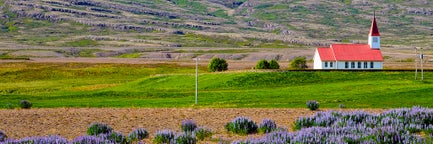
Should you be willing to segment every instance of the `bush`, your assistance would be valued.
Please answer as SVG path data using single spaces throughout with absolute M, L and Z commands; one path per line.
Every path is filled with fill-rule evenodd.
M 210 138 L 212 135 L 212 131 L 206 128 L 202 128 L 202 127 L 200 128 L 196 128 L 193 132 L 197 139 L 202 141 L 206 138 Z
M 153 142 L 157 144 L 169 143 L 173 143 L 174 141 L 175 135 L 173 131 L 169 130 L 162 130 L 164 131 L 159 131 L 154 135 L 154 139 Z
M 196 122 L 192 120 L 184 120 L 186 121 L 182 121 L 181 127 L 182 131 L 186 132 L 190 132 L 194 131 L 197 127 Z
M 275 60 L 271 60 L 269 63 L 269 69 L 279 69 L 280 68 L 279 63 Z
M 111 132 L 111 133 L 104 135 L 105 139 L 111 141 L 112 143 L 121 144 L 126 144 L 127 142 L 127 140 L 125 136 L 120 132 Z
M 109 125 L 102 123 L 92 123 L 87 130 L 87 134 L 89 135 L 93 135 L 95 136 L 101 134 L 108 134 L 112 132 L 113 130 Z
M 137 141 L 139 141 L 148 137 L 149 135 L 146 129 L 142 128 L 138 128 L 128 134 L 128 138 L 130 142 Z
M 74 144 L 98 144 L 111 143 L 113 143 L 101 137 L 93 136 L 89 136 L 85 135 L 87 136 L 81 136 L 74 139 L 73 139 L 71 143 Z
M 24 109 L 30 109 L 32 107 L 32 103 L 30 101 L 26 100 L 22 100 L 19 102 L 19 106 Z
M 2 143 L 9 144 L 68 144 L 68 140 L 65 138 L 60 136 L 52 135 L 53 136 L 37 137 L 28 137 L 17 140 L 6 140 Z
M 343 104 L 339 104 L 339 108 L 345 108 L 347 107 Z
M 196 144 L 197 141 L 194 135 L 190 132 L 185 132 L 183 133 L 182 133 L 176 136 L 175 140 L 176 144 Z
M 211 72 L 219 71 L 223 71 L 228 70 L 228 65 L 226 61 L 226 60 L 219 58 L 212 58 L 212 59 L 209 64 L 208 66 L 208 70 Z
M 263 60 L 259 60 L 256 65 L 255 68 L 256 69 L 268 69 L 269 68 L 269 64 L 267 60 L 261 59 Z
M 290 64 L 290 68 L 293 69 L 305 69 L 309 67 L 306 65 L 306 58 L 304 57 L 297 57 L 291 61 Z
M 309 108 L 311 110 L 317 110 L 319 107 L 319 103 L 314 100 L 310 100 L 312 101 L 308 101 L 306 104 L 308 109 Z
M 259 126 L 258 131 L 261 133 L 268 133 L 277 129 L 277 127 L 274 121 L 270 119 L 263 119 Z
M 233 120 L 225 125 L 225 127 L 227 130 L 237 134 L 241 134 L 243 135 L 255 133 L 257 132 L 257 128 L 258 128 L 257 124 L 249 118 L 245 117 L 238 117 Z
M 0 142 L 2 142 L 6 140 L 7 136 L 5 132 L 1 130 L 0 131 Z
M 255 69 L 279 69 L 279 65 L 277 61 L 275 60 L 271 60 L 269 63 L 267 60 L 261 59 L 263 60 L 259 60 L 256 65 Z

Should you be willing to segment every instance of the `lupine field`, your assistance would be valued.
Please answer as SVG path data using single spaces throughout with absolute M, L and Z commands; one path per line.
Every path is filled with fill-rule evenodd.
M 255 138 L 233 142 L 237 144 L 255 144 L 278 143 L 296 143 L 335 144 L 347 143 L 352 144 L 394 144 L 398 143 L 402 144 L 423 143 L 432 143 L 431 139 L 433 134 L 433 109 L 431 109 L 420 107 L 412 107 L 414 108 L 393 109 L 380 114 L 373 114 L 362 111 L 343 112 L 335 111 L 319 112 L 315 115 L 310 117 L 304 117 L 297 119 L 294 125 L 295 132 L 279 131 L 272 132 L 261 138 Z
M 226 127 L 227 133 L 240 135 L 261 134 L 262 137 L 249 138 L 244 140 L 224 141 L 218 143 L 246 144 L 289 143 L 335 144 L 395 144 L 432 143 L 433 131 L 433 109 L 417 107 L 393 109 L 378 114 L 361 111 L 319 111 L 315 115 L 306 117 L 301 117 L 296 120 L 292 128 L 295 131 L 290 131 L 284 128 L 279 128 L 272 119 L 265 119 L 259 124 L 246 117 L 242 116 L 238 117 L 227 123 Z M 65 144 L 69 143 L 78 144 L 85 144 L 90 143 L 94 144 L 117 143 L 125 144 L 128 143 L 141 143 L 143 139 L 152 139 L 153 143 L 193 144 L 203 142 L 207 140 L 212 140 L 212 130 L 204 127 L 197 127 L 195 120 L 185 120 L 180 125 L 181 132 L 166 129 L 155 132 L 152 138 L 148 137 L 148 132 L 143 128 L 138 128 L 126 135 L 115 131 L 109 126 L 105 124 L 95 123 L 91 124 L 87 130 L 87 135 L 80 136 L 74 139 L 70 140 L 60 136 L 35 137 L 31 137 L 19 139 L 7 138 L 7 131 L 0 131 L 0 143 L 11 144 L 44 144 L 48 143 L 59 144 Z

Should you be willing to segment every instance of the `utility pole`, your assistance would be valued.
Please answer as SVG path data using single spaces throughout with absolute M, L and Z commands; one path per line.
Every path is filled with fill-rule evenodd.
M 422 47 L 420 48 L 421 50 L 420 58 L 421 62 L 421 80 L 423 81 L 424 78 L 423 73 L 423 56 L 424 58 L 423 53 L 423 48 Z
M 196 61 L 196 71 L 195 86 L 196 86 L 195 89 L 195 105 L 199 104 L 198 103 L 198 64 L 199 58 L 197 57 L 193 59 Z
M 415 80 L 417 80 L 418 65 L 417 58 L 418 60 L 418 51 L 416 47 L 414 47 L 415 51 L 415 61 L 414 59 L 415 63 Z

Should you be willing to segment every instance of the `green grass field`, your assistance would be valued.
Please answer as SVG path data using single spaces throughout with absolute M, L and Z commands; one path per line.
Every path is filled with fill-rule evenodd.
M 0 108 L 17 107 L 19 100 L 28 100 L 32 102 L 34 107 L 148 107 L 225 107 L 237 108 L 241 107 L 268 108 L 304 108 L 307 100 L 316 100 L 321 103 L 321 108 L 338 108 L 339 104 L 343 104 L 348 108 L 388 108 L 409 107 L 416 105 L 433 107 L 433 86 L 430 72 L 425 73 L 426 81 L 414 81 L 414 72 L 345 72 L 341 71 L 327 72 L 273 71 L 208 73 L 205 67 L 200 67 L 198 105 L 194 105 L 195 83 L 194 67 L 179 66 L 174 64 L 137 65 L 131 64 L 93 64 L 71 63 L 0 63 Z

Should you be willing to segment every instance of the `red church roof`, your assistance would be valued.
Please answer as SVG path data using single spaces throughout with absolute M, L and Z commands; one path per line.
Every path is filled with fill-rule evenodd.
M 336 61 L 335 58 L 335 56 L 332 49 L 330 48 L 325 48 L 321 47 L 323 48 L 317 48 L 317 50 L 319 54 L 321 60 L 324 61 Z
M 370 32 L 369 35 L 372 36 L 380 36 L 379 29 L 378 29 L 375 16 L 374 16 L 371 26 Z
M 369 45 L 367 44 L 333 44 L 328 48 L 317 48 L 320 58 L 323 61 L 383 61 L 382 52 L 378 49 L 371 49 Z

